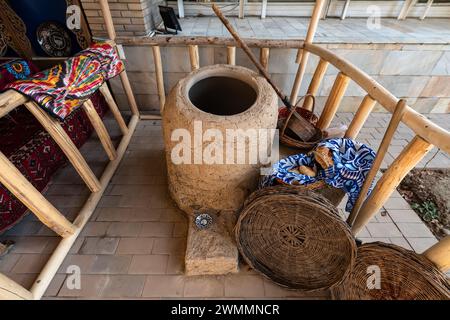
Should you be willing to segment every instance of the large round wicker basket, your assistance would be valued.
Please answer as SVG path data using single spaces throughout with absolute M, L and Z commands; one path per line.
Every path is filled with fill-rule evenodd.
M 356 263 L 353 270 L 345 281 L 339 286 L 332 289 L 332 294 L 335 299 L 358 300 L 435 300 L 450 299 L 450 286 L 446 276 L 435 267 L 432 262 L 423 256 L 411 251 L 395 245 L 377 242 L 362 245 L 358 249 Z
M 320 195 L 312 191 L 301 188 L 280 185 L 262 189 L 255 192 L 248 198 L 240 215 L 235 230 L 238 247 L 245 261 L 253 268 L 281 286 L 306 291 L 324 290 L 339 284 L 349 273 L 352 269 L 356 255 L 356 246 L 355 241 L 346 223 L 339 217 L 338 210 L 330 202 Z

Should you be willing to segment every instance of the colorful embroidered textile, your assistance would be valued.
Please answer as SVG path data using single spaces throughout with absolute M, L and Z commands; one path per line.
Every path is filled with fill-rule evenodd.
M 65 155 L 51 137 L 25 107 L 21 106 L 9 113 L 7 117 L 0 118 L 0 150 L 39 191 L 44 190 L 53 175 L 66 161 Z M 20 221 L 28 211 L 26 207 L 4 187 L 0 183 L 0 233 L 4 232 Z M 78 109 L 66 118 L 61 124 L 71 139 L 77 147 L 81 147 L 91 134 L 93 129 L 89 119 L 82 109 Z M 11 81 L 21 77 L 22 73 L 17 64 L 15 67 L 15 75 L 10 74 L 8 70 L 19 61 L 14 61 L 0 65 L 0 91 Z M 102 118 L 108 108 L 106 102 L 101 94 L 97 92 L 91 98 L 98 113 Z M 19 62 L 27 65 L 21 70 L 38 70 L 32 63 L 21 61 Z
M 4 87 L 8 84 L 18 79 L 25 79 L 34 73 L 38 71 L 36 67 L 32 64 L 25 60 L 18 59 L 1 64 L 0 65 L 0 88 Z
M 115 50 L 111 45 L 104 43 L 97 43 L 87 49 L 82 51 L 74 57 L 67 60 L 63 63 L 42 72 L 38 73 L 27 79 L 17 81 L 8 85 L 5 89 L 14 89 L 28 96 L 35 101 L 48 112 L 59 119 L 63 120 L 84 102 L 91 97 L 104 82 L 122 72 L 124 68 L 123 63 L 119 58 Z
M 295 184 L 308 185 L 322 180 L 329 185 L 333 187 L 343 189 L 348 195 L 348 201 L 346 205 L 346 211 L 351 211 L 359 195 L 362 186 L 371 167 L 376 154 L 373 150 L 364 144 L 348 139 L 339 138 L 341 139 L 331 139 L 320 142 L 315 149 L 323 147 L 330 149 L 333 164 L 326 169 L 321 168 L 314 156 L 314 152 L 307 154 L 296 154 L 279 161 L 273 166 L 272 173 L 263 182 L 263 186 L 269 186 L 275 184 L 279 181 L 286 184 Z M 302 174 L 295 170 L 300 166 L 314 167 L 317 168 L 317 175 L 313 177 Z M 368 194 L 370 194 L 372 188 L 370 188 Z

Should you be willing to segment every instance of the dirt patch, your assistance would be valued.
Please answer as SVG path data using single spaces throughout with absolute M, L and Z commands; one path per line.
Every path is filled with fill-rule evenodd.
M 440 239 L 450 233 L 450 169 L 414 169 L 407 175 L 398 188 L 398 190 L 415 211 L 427 224 L 436 236 Z

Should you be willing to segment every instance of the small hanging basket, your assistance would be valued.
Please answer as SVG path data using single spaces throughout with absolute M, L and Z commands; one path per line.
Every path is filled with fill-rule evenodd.
M 352 269 L 356 255 L 356 246 L 355 241 L 347 225 L 339 216 L 337 208 L 317 193 L 305 189 L 279 185 L 261 189 L 253 193 L 246 201 L 237 222 L 235 232 L 238 247 L 245 261 L 253 268 L 281 286 L 308 292 L 327 289 L 340 284 Z
M 353 270 L 345 281 L 339 286 L 333 288 L 332 293 L 334 299 L 357 300 L 450 300 L 450 285 L 445 275 L 436 268 L 430 260 L 414 252 L 395 245 L 377 242 L 362 245 L 358 249 L 356 262 Z M 377 290 L 377 282 L 379 285 Z
M 297 139 L 295 133 L 290 130 L 288 126 L 292 116 L 300 116 L 309 121 L 311 124 L 316 125 L 318 118 L 314 113 L 315 105 L 315 98 L 312 94 L 307 94 L 299 99 L 296 104 L 296 106 L 289 111 L 286 107 L 279 109 L 279 127 L 281 128 L 280 139 L 281 143 L 289 147 L 292 147 L 300 149 L 304 151 L 308 151 L 312 149 L 316 144 L 322 140 L 324 136 L 321 130 L 317 129 L 314 137 L 309 141 L 305 142 Z M 299 102 L 306 98 L 306 97 L 310 97 L 313 102 L 311 111 L 307 109 L 302 107 L 298 107 Z

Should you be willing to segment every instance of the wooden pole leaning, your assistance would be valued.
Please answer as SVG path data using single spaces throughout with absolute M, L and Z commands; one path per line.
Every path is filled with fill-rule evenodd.
M 357 215 L 352 226 L 352 233 L 356 236 L 361 230 L 380 209 L 409 171 L 416 166 L 433 147 L 433 146 L 419 136 L 415 136 L 407 146 L 403 150 L 384 173 L 377 183 L 374 189 L 362 206 Z
M 114 160 L 117 156 L 117 154 L 113 144 L 110 136 L 102 120 L 98 114 L 91 100 L 89 98 L 82 106 L 82 107 L 90 121 L 93 127 L 96 132 L 103 147 L 110 160 Z
M 19 200 L 32 212 L 37 216 L 40 221 L 62 237 L 67 237 L 75 233 L 75 226 L 67 220 L 19 171 L 7 158 L 4 154 L 0 152 L 0 183 L 2 184 Z
M 406 100 L 401 99 L 397 105 L 380 145 L 375 158 L 373 162 L 372 166 L 367 175 L 364 182 L 359 195 L 347 220 L 348 225 L 353 225 L 354 220 L 364 201 L 371 185 L 375 177 L 381 166 L 383 160 L 388 150 L 390 144 L 400 122 L 405 112 L 406 106 Z
M 191 71 L 193 71 L 199 69 L 199 50 L 198 45 L 188 45 L 189 54 L 191 67 Z
M 320 59 L 317 66 L 307 91 L 308 96 L 306 96 L 302 107 L 310 111 L 313 104 L 313 99 L 310 95 L 315 96 L 317 93 L 321 82 L 325 74 L 329 64 L 326 60 Z
M 299 64 L 298 68 L 293 85 L 290 97 L 291 104 L 295 103 L 300 90 L 301 84 L 306 70 L 306 66 L 308 61 L 309 56 L 309 52 L 299 48 L 296 58 L 296 63 Z M 325 0 L 316 0 L 311 19 L 305 40 L 305 43 L 312 43 L 314 38 L 325 2 Z
M 227 64 L 231 65 L 235 65 L 236 61 L 236 47 L 234 46 L 227 46 Z
M 162 62 L 160 48 L 159 46 L 152 46 L 153 57 L 154 61 L 155 69 L 156 82 L 159 98 L 160 106 L 160 110 L 161 114 L 163 113 L 165 102 L 166 97 L 165 96 L 163 73 Z
M 42 108 L 32 101 L 25 102 L 26 107 L 34 116 L 55 141 L 62 150 L 81 177 L 92 192 L 97 192 L 100 188 L 100 183 L 90 168 L 83 156 L 67 134 L 57 119 L 53 118 L 45 112 Z
M 104 83 L 99 89 L 106 101 L 110 110 L 119 126 L 120 129 L 123 135 L 127 134 L 128 130 L 127 124 L 126 123 L 113 97 L 106 83 Z
M 368 117 L 371 112 L 376 104 L 376 101 L 369 96 L 371 95 L 366 95 L 363 99 L 345 134 L 345 138 L 352 139 L 356 138 Z
M 323 110 L 321 115 L 317 123 L 317 127 L 322 130 L 324 130 L 328 128 L 336 113 L 342 99 L 349 84 L 350 78 L 341 72 L 337 76 Z

